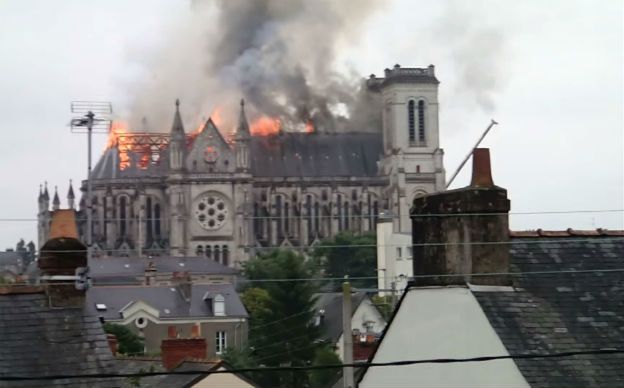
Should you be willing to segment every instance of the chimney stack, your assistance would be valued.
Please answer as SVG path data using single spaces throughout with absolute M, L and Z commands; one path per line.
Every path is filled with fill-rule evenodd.
M 118 341 L 115 335 L 113 334 L 107 334 L 107 340 L 113 356 L 116 356 L 118 351 Z
M 207 357 L 207 344 L 205 338 L 174 339 L 170 338 L 162 341 L 161 344 L 161 354 L 163 366 L 168 370 L 171 370 L 175 368 L 187 358 L 204 359 Z
M 86 284 L 79 281 L 60 277 L 74 277 L 80 274 L 79 270 L 86 271 L 87 265 L 87 248 L 78 238 L 74 209 L 66 209 L 55 211 L 52 216 L 49 234 L 49 238 L 41 249 L 38 264 L 42 277 L 45 282 L 45 288 L 50 301 L 51 307 L 82 307 L 84 303 Z
M 466 274 L 466 276 L 421 278 L 415 278 L 416 285 L 438 285 L 474 283 L 479 284 L 506 285 L 510 280 L 506 277 L 483 276 L 473 277 L 469 274 L 495 272 L 509 272 L 509 235 L 508 214 L 510 206 L 506 190 L 494 185 L 491 174 L 489 149 L 475 149 L 473 153 L 473 166 L 472 183 L 467 187 L 418 197 L 414 199 L 411 212 L 413 241 L 413 263 L 414 275 L 453 275 Z

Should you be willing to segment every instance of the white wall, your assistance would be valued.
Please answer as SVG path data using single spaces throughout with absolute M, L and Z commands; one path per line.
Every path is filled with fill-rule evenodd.
M 372 332 L 377 333 L 381 333 L 385 327 L 387 323 L 377 308 L 373 305 L 371 300 L 367 296 L 360 304 L 353 314 L 351 323 L 352 329 L 359 329 L 361 333 L 366 333 L 367 330 L 364 324 L 365 322 L 370 321 L 375 322 L 372 328 Z M 342 360 L 344 345 L 344 332 L 339 338 L 336 345 L 337 347 L 336 352 Z
M 443 287 L 441 288 L 414 288 L 409 290 L 376 353 L 373 362 L 383 362 L 445 358 L 466 358 L 490 355 L 508 355 L 508 352 L 492 327 L 477 301 L 469 289 L 461 287 Z M 434 364 L 421 364 L 389 367 L 369 368 L 359 386 L 360 388 L 401 387 L 530 387 L 512 360 L 496 360 L 484 362 Z
M 377 223 L 377 259 L 378 289 L 388 290 L 392 288 L 392 282 L 396 283 L 397 293 L 401 295 L 407 283 L 407 278 L 413 276 L 413 263 L 411 251 L 412 238 L 411 234 L 393 232 L 393 223 L 381 221 Z M 380 291 L 379 296 L 390 295 L 388 291 Z M 401 248 L 401 256 L 399 259 L 397 248 Z M 400 275 L 405 275 L 402 281 Z

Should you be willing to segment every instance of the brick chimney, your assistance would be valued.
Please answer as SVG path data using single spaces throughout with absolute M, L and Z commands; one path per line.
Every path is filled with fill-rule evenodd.
M 118 349 L 118 342 L 117 337 L 113 334 L 107 334 L 107 340 L 113 356 L 116 356 Z
M 415 276 L 424 275 L 442 274 L 446 275 L 497 272 L 508 272 L 509 266 L 509 234 L 508 215 L 510 204 L 506 190 L 493 184 L 491 172 L 489 149 L 474 149 L 473 154 L 473 167 L 471 184 L 467 187 L 428 195 L 415 198 L 411 211 L 413 242 L 413 267 Z M 428 285 L 463 284 L 470 282 L 476 284 L 504 285 L 509 283 L 508 278 L 487 276 L 474 277 L 468 276 L 426 278 L 415 278 L 415 285 Z
M 169 338 L 161 341 L 161 354 L 163 366 L 168 370 L 172 370 L 187 358 L 204 359 L 207 357 L 207 344 L 205 338 L 191 338 L 185 339 L 173 338 Z
M 49 238 L 41 249 L 38 265 L 45 284 L 45 289 L 50 301 L 51 307 L 80 307 L 84 306 L 85 290 L 77 288 L 74 280 L 60 279 L 45 279 L 46 276 L 77 276 L 77 268 L 87 268 L 87 248 L 78 238 L 74 209 L 55 210 L 52 215 Z

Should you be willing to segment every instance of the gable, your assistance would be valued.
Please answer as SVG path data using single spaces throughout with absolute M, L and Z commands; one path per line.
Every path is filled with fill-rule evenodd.
M 200 133 L 196 136 L 186 157 L 186 164 L 187 170 L 191 173 L 197 172 L 200 173 L 223 173 L 235 171 L 235 155 L 233 150 L 223 137 L 210 118 L 204 126 Z
M 461 287 L 444 287 L 440 288 L 413 288 L 407 290 L 374 355 L 372 362 L 390 362 L 400 360 L 414 360 L 448 358 L 468 358 L 486 355 L 508 355 L 507 351 L 474 297 L 469 289 Z M 368 368 L 359 384 L 362 388 L 386 386 L 399 387 L 529 387 L 513 360 L 507 359 L 484 362 L 463 363 L 419 364 L 381 368 Z

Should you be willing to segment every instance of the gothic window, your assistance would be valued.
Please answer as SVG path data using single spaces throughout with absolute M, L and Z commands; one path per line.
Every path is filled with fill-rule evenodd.
M 119 229 L 119 234 L 121 237 L 125 237 L 127 231 L 128 217 L 129 215 L 127 211 L 127 205 L 128 205 L 126 196 L 120 196 L 118 199 L 118 207 Z
M 153 223 L 152 206 L 152 201 L 151 197 L 147 197 L 146 199 L 145 212 L 145 221 L 146 239 L 148 242 L 152 240 L 152 227 Z
M 419 142 L 424 143 L 425 141 L 425 103 L 423 100 L 419 100 L 418 103 L 418 132 Z
M 222 248 L 222 264 L 226 266 L 230 265 L 229 264 L 229 250 L 227 245 L 223 245 Z
M 415 104 L 414 100 L 410 100 L 408 103 L 408 125 L 409 139 L 410 143 L 414 143 L 416 139 L 415 134 Z
M 350 228 L 350 216 L 349 211 L 350 213 L 349 202 L 347 201 L 345 201 L 344 206 L 344 219 L 343 224 L 344 230 L 349 230 Z
M 209 259 L 212 259 L 212 247 L 210 245 L 206 245 L 205 252 L 205 257 Z
M 203 247 L 202 245 L 198 245 L 196 248 L 196 256 L 200 257 L 204 255 L 203 252 Z
M 338 223 L 338 230 L 341 231 L 344 229 L 343 220 L 343 206 L 342 195 L 338 193 L 337 198 L 337 202 L 336 207 L 337 213 L 336 215 Z
M 308 235 L 310 239 L 312 239 L 314 234 L 313 221 L 314 221 L 313 217 L 312 208 L 312 196 L 307 194 L 306 198 L 305 207 L 306 227 L 307 225 Z
M 108 209 L 108 203 L 106 195 L 104 198 L 103 196 L 103 234 L 105 238 L 107 236 L 107 232 L 108 216 L 107 217 Z
M 315 202 L 314 207 L 315 229 L 316 234 L 319 234 L 320 232 L 321 219 L 320 204 L 317 202 Z
M 291 235 L 290 230 L 290 207 L 288 203 L 289 202 L 285 202 L 284 207 L 284 234 L 287 236 Z
M 373 214 L 372 212 L 373 220 L 373 225 L 375 225 L 377 221 L 379 214 L 379 205 L 377 200 L 376 199 L 373 203 Z
M 161 236 L 161 215 L 160 206 L 157 202 L 154 206 L 153 219 L 154 217 L 154 234 L 156 238 L 160 238 Z
M 254 227 L 254 232 L 256 236 L 261 236 L 262 234 L 262 227 L 261 223 L 259 207 L 258 203 L 254 203 L 253 217 L 254 217 L 253 223 Z
M 215 245 L 214 248 L 214 259 L 216 262 L 220 262 L 221 260 L 220 247 L 217 245 Z
M 323 201 L 327 201 L 328 199 L 328 195 L 326 190 L 323 190 L 322 193 L 322 199 Z
M 276 220 L 277 236 L 279 240 L 283 239 L 283 208 L 283 203 L 281 195 L 277 195 L 275 198 L 275 214 Z

